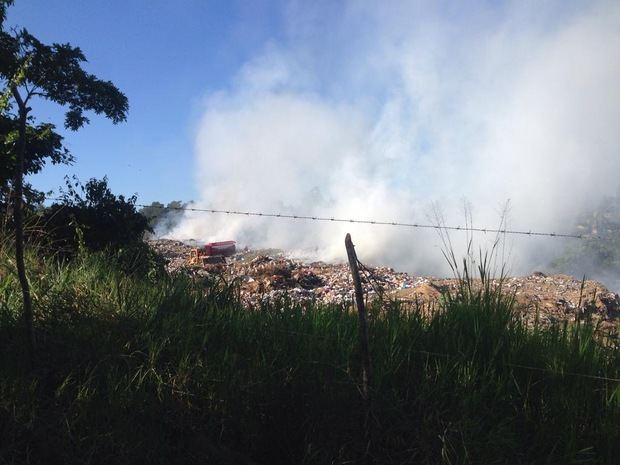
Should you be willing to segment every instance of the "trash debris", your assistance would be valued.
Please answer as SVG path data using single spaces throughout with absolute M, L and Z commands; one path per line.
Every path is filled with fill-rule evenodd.
M 320 262 L 307 263 L 289 258 L 283 252 L 271 249 L 265 251 L 244 249 L 225 259 L 226 263 L 201 267 L 188 267 L 187 260 L 193 247 L 178 241 L 168 240 L 153 240 L 148 243 L 168 260 L 168 271 L 207 274 L 220 274 L 230 281 L 237 280 L 240 284 L 241 299 L 249 308 L 255 307 L 261 303 L 286 296 L 296 302 L 313 301 L 330 304 L 350 304 L 353 300 L 353 285 L 348 265 L 344 263 L 331 264 Z M 620 315 L 620 297 L 607 289 L 600 283 L 589 280 L 584 281 L 565 275 L 546 275 L 541 272 L 535 272 L 528 276 L 492 280 L 491 285 L 496 288 L 500 286 L 505 294 L 513 295 L 524 320 L 530 327 L 536 324 L 545 325 L 557 322 L 589 318 L 602 329 L 615 330 L 617 325 L 616 320 Z M 455 294 L 459 292 L 458 280 L 441 278 L 414 276 L 385 267 L 367 267 L 361 273 L 363 290 L 368 299 L 374 299 L 381 293 L 385 298 L 400 301 L 405 306 L 415 306 L 436 307 L 444 293 Z

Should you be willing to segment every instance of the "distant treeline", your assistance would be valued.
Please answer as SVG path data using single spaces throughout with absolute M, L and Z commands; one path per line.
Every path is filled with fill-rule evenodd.
M 154 201 L 149 206 L 143 207 L 140 211 L 141 214 L 145 216 L 155 236 L 163 235 L 178 225 L 183 215 L 183 211 L 179 209 L 185 208 L 189 203 L 176 200 L 170 202 L 166 205 L 160 202 Z

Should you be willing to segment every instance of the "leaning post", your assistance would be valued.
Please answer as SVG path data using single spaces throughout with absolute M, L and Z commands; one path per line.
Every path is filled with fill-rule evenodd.
M 350 234 L 346 234 L 345 243 L 354 286 L 356 304 L 358 312 L 359 324 L 359 334 L 362 369 L 362 395 L 365 405 L 365 431 L 367 448 L 365 454 L 365 458 L 367 462 L 371 436 L 370 429 L 371 400 L 369 386 L 371 378 L 371 365 L 369 345 L 369 336 L 367 315 L 364 303 L 363 292 L 359 272 L 358 261 L 354 246 L 352 242 Z

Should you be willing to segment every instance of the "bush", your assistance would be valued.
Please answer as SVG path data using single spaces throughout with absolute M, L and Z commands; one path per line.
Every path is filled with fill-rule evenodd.
M 81 246 L 92 251 L 112 250 L 116 251 L 130 247 L 138 247 L 145 233 L 150 230 L 147 219 L 135 209 L 136 195 L 126 199 L 123 195 L 115 196 L 107 186 L 107 177 L 101 180 L 91 179 L 83 187 L 77 182 L 71 183 L 67 180 L 67 191 L 62 193 L 62 201 L 51 205 L 42 212 L 42 222 L 47 238 L 67 255 L 74 255 Z

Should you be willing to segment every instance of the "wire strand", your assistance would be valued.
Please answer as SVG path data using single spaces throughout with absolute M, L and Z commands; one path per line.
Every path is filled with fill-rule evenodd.
M 589 236 L 570 234 L 551 233 L 531 231 L 523 231 L 503 229 L 481 228 L 454 226 L 445 226 L 411 223 L 349 219 L 314 216 L 268 213 L 262 212 L 227 210 L 194 208 L 190 207 L 170 207 L 153 205 L 133 204 L 143 208 L 148 207 L 169 210 L 191 211 L 221 214 L 266 217 L 285 218 L 299 220 L 308 220 L 381 225 L 442 230 L 470 231 L 487 233 L 516 234 L 532 236 L 541 236 L 561 238 L 574 238 L 578 239 L 591 238 L 600 238 L 600 236 Z M 571 372 L 561 372 L 543 368 L 517 364 L 506 362 L 507 366 L 533 371 L 541 372 L 558 376 L 569 376 L 602 381 L 620 383 L 620 378 L 615 378 Z M 375 285 L 382 289 L 381 285 L 370 268 L 358 260 L 361 269 L 366 276 L 367 280 L 375 292 L 379 293 Z M 421 350 L 412 350 L 415 352 L 438 357 L 452 358 L 453 355 Z M 47 200 L 62 201 L 65 199 L 48 197 Z
M 171 207 L 152 205 L 135 204 L 135 206 L 145 208 L 157 208 L 167 210 L 199 212 L 215 214 L 222 214 L 240 216 L 262 217 L 329 222 L 401 227 L 440 230 L 464 231 L 532 236 L 541 236 L 559 238 L 572 238 L 576 239 L 593 238 L 601 238 L 597 236 L 578 234 L 532 231 L 487 228 L 438 225 L 393 221 L 329 217 L 306 215 L 300 215 L 266 212 L 213 209 L 189 207 Z
M 601 237 L 596 235 L 572 234 L 566 233 L 544 232 L 528 230 L 512 230 L 504 228 L 484 228 L 469 226 L 454 226 L 394 221 L 330 217 L 310 215 L 298 215 L 281 213 L 219 209 L 213 209 L 189 207 L 175 207 L 154 205 L 134 204 L 134 206 L 144 208 L 155 208 L 166 210 L 198 212 L 214 214 L 222 214 L 238 216 L 244 216 L 302 220 L 341 223 L 361 224 L 381 226 L 390 226 L 423 229 L 431 229 L 441 231 L 449 230 L 455 231 L 489 233 L 561 238 L 584 239 L 588 238 L 601 239 Z M 49 200 L 56 201 L 65 201 L 61 198 L 45 197 Z
M 620 383 L 620 378 L 615 378 L 603 376 L 587 374 L 575 372 L 566 372 L 531 366 L 506 362 L 505 365 L 510 367 L 517 368 L 529 371 L 534 371 L 551 375 L 560 376 L 567 376 L 608 382 Z M 422 350 L 412 350 L 412 352 L 424 354 L 430 356 L 452 359 L 455 358 L 452 354 L 433 352 Z

